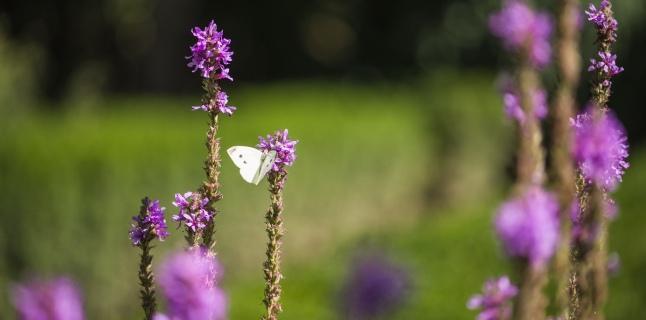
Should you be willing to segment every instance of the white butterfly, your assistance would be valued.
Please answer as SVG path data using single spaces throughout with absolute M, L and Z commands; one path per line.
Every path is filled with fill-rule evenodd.
M 245 146 L 233 146 L 226 151 L 234 163 L 240 170 L 240 174 L 245 181 L 257 185 L 269 171 L 271 169 L 276 158 L 276 151 L 270 151 L 266 153 L 254 148 Z

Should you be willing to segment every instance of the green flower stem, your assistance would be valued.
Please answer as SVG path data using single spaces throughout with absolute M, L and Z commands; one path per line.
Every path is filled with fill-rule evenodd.
M 560 244 L 554 260 L 554 272 L 556 279 L 557 290 L 556 299 L 558 314 L 565 316 L 567 312 L 569 298 L 568 285 L 570 278 L 571 221 L 570 214 L 572 204 L 575 198 L 575 176 L 574 161 L 571 154 L 572 129 L 569 121 L 574 115 L 576 90 L 579 82 L 581 65 L 581 59 L 578 52 L 580 35 L 577 18 L 580 8 L 579 0 L 559 0 L 557 55 L 558 70 L 560 81 L 553 114 L 553 131 L 552 156 L 554 185 L 557 192 L 560 206 Z
M 140 243 L 139 247 L 141 250 L 138 278 L 139 278 L 141 303 L 145 316 L 144 320 L 151 320 L 156 310 L 156 305 L 154 281 L 154 275 L 152 271 L 152 262 L 153 258 L 151 251 L 153 247 L 151 243 L 154 238 L 151 233 L 147 233 Z M 142 205 L 140 211 L 140 218 L 145 218 L 148 210 L 150 200 L 147 198 L 142 199 Z
M 581 319 L 590 320 L 604 319 L 603 308 L 607 293 L 607 258 L 605 244 L 607 240 L 607 223 L 603 211 L 604 204 L 603 191 L 599 188 L 585 183 L 581 175 L 578 184 L 579 190 L 578 194 L 581 207 L 578 218 L 585 231 L 595 233 L 593 240 L 587 239 L 576 241 L 573 247 L 571 256 L 572 270 L 570 278 L 570 304 L 568 312 L 568 320 L 575 320 Z
M 264 272 L 265 284 L 264 297 L 263 301 L 266 308 L 266 314 L 260 319 L 267 320 L 278 320 L 278 315 L 282 310 L 280 300 L 282 289 L 280 283 L 283 276 L 280 269 L 282 238 L 284 234 L 282 214 L 283 208 L 282 188 L 286 174 L 271 172 L 269 176 L 270 187 L 269 188 L 271 204 L 269 209 L 266 214 L 266 231 L 268 235 L 268 239 L 266 255 L 267 260 L 264 263 Z
M 212 251 L 214 250 L 215 242 L 214 236 L 215 230 L 215 218 L 218 212 L 214 204 L 221 199 L 219 176 L 221 167 L 220 148 L 220 141 L 217 136 L 219 125 L 219 116 L 217 111 L 209 111 L 209 118 L 208 129 L 206 139 L 207 157 L 204 163 L 204 169 L 206 176 L 201 188 L 201 192 L 204 197 L 209 199 L 206 209 L 214 215 L 207 225 L 200 236 L 201 240 L 201 245 Z M 203 85 L 204 88 L 207 93 L 203 99 L 203 103 L 210 105 L 215 103 L 214 100 L 220 88 L 215 80 L 209 79 L 205 79 Z
M 519 139 L 516 192 L 521 193 L 528 188 L 542 185 L 545 179 L 544 152 L 542 145 L 542 135 L 539 120 L 535 115 L 533 97 L 540 84 L 539 76 L 528 59 L 529 54 L 525 54 L 525 58 L 518 67 L 517 78 L 521 101 L 521 105 L 526 120 L 518 124 Z M 543 291 L 547 281 L 547 270 L 542 267 L 533 266 L 524 261 L 519 268 L 521 277 L 519 293 L 515 300 L 513 313 L 514 319 L 525 320 L 545 320 L 545 311 L 548 301 Z
M 575 251 L 572 255 L 572 264 L 574 269 L 570 278 L 570 309 L 568 316 L 568 320 L 591 319 L 595 320 L 604 319 L 603 309 L 607 298 L 607 256 L 608 222 L 604 212 L 605 208 L 605 191 L 598 187 L 588 185 L 581 176 L 578 183 L 581 208 L 579 215 L 585 231 L 594 233 L 594 238 L 591 243 L 575 245 Z M 596 108 L 593 117 L 600 118 L 608 109 L 607 105 L 611 95 L 610 86 L 603 84 L 611 80 L 611 76 L 601 70 L 597 70 L 591 89 L 592 99 Z M 605 35 L 599 34 L 597 42 L 599 51 L 606 53 L 611 53 L 612 40 Z M 610 19 L 614 16 L 611 6 L 607 6 L 604 10 L 604 14 Z

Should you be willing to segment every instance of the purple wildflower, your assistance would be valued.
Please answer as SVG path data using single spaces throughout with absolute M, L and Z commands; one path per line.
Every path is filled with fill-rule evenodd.
M 204 229 L 213 216 L 213 213 L 209 212 L 206 207 L 209 202 L 209 198 L 203 198 L 199 193 L 187 192 L 187 193 L 175 195 L 175 200 L 172 204 L 179 209 L 178 214 L 173 215 L 172 219 L 180 223 L 180 226 L 183 223 L 194 232 Z
M 509 256 L 525 258 L 534 266 L 543 266 L 552 256 L 557 246 L 559 230 L 558 209 L 558 203 L 552 194 L 543 190 L 539 187 L 531 187 L 521 195 L 503 204 L 499 209 L 495 222 L 496 230 Z
M 227 300 L 223 290 L 208 282 L 209 276 L 217 263 L 213 255 L 204 255 L 197 251 L 178 252 L 166 260 L 159 271 L 159 283 L 168 302 L 168 315 L 156 315 L 154 319 L 185 320 L 226 320 L 227 308 Z
M 483 293 L 472 296 L 467 303 L 467 308 L 471 310 L 481 309 L 481 311 L 476 320 L 505 320 L 511 318 L 511 301 L 518 294 L 518 289 L 511 282 L 507 276 L 503 276 L 497 279 L 491 279 L 486 282 L 483 287 Z
M 611 4 L 609 0 L 602 0 L 598 9 L 596 8 L 594 4 L 590 4 L 588 8 L 585 12 L 587 16 L 587 20 L 595 25 L 597 29 L 598 33 L 600 37 L 609 41 L 612 42 L 616 41 L 617 36 L 616 34 L 618 27 L 618 23 L 616 19 L 612 17 L 611 10 Z
M 160 206 L 158 199 L 154 201 L 148 201 L 148 206 L 144 216 L 139 215 L 132 218 L 133 222 L 129 234 L 132 242 L 134 246 L 139 246 L 147 236 L 156 237 L 162 242 L 168 235 L 166 222 L 164 215 L 165 208 Z
M 298 142 L 297 140 L 292 140 L 288 139 L 288 130 L 284 129 L 283 131 L 278 131 L 271 135 L 267 135 L 267 138 L 259 137 L 259 143 L 256 147 L 265 152 L 272 151 L 276 151 L 276 159 L 274 162 L 272 169 L 275 172 L 285 172 L 285 166 L 292 166 L 295 159 L 296 159 L 295 146 Z
M 489 26 L 493 34 L 500 38 L 507 49 L 514 50 L 526 50 L 528 56 L 534 65 L 540 68 L 545 66 L 549 63 L 551 55 L 551 48 L 549 39 L 552 32 L 552 21 L 548 14 L 534 11 L 521 1 L 512 0 L 507 2 L 501 11 L 491 16 L 489 22 Z
M 192 247 L 188 250 L 195 256 L 195 259 L 199 258 L 200 260 L 208 266 L 206 274 L 204 276 L 204 282 L 207 286 L 212 287 L 216 286 L 222 278 L 223 271 L 223 267 L 216 258 L 214 253 L 206 247 L 202 246 Z
M 589 107 L 587 111 L 579 115 L 571 122 L 575 131 L 574 156 L 585 178 L 608 191 L 613 191 L 622 180 L 622 176 L 629 165 L 627 161 L 628 153 L 627 138 L 623 127 L 612 111 L 601 112 Z
M 365 256 L 357 260 L 342 292 L 342 311 L 346 319 L 373 319 L 391 313 L 404 303 L 410 291 L 410 285 L 407 273 L 400 267 L 396 265 L 382 256 L 376 255 Z
M 210 100 L 208 104 L 204 104 L 199 106 L 193 106 L 192 109 L 195 110 L 201 110 L 209 112 L 215 111 L 216 112 L 225 114 L 229 116 L 233 115 L 233 113 L 236 109 L 236 107 L 228 105 L 228 95 L 223 91 L 221 90 L 216 93 L 215 98 Z
M 516 89 L 507 85 L 503 93 L 503 100 L 505 113 L 509 118 L 514 119 L 520 123 L 524 123 L 526 119 L 525 114 L 521 106 L 520 98 Z M 536 119 L 544 119 L 547 115 L 548 111 L 547 100 L 547 93 L 543 90 L 540 89 L 533 92 L 533 108 Z
M 186 57 L 189 61 L 188 66 L 193 69 L 193 72 L 199 71 L 203 78 L 220 79 L 224 79 L 233 80 L 229 73 L 229 69 L 225 67 L 231 62 L 233 53 L 229 47 L 230 43 L 230 39 L 224 38 L 223 31 L 217 31 L 217 26 L 213 20 L 203 29 L 196 27 L 191 30 L 192 34 L 196 37 L 197 41 L 194 45 L 190 47 L 191 55 Z
M 70 279 L 64 278 L 57 279 L 45 282 L 36 281 L 23 285 L 19 285 L 13 288 L 12 293 L 13 304 L 17 310 L 20 319 L 25 320 L 81 320 L 85 319 L 83 310 L 81 296 L 78 289 Z
M 590 65 L 587 71 L 600 71 L 608 78 L 613 77 L 620 73 L 624 71 L 624 68 L 617 66 L 616 61 L 617 55 L 611 53 L 600 51 L 598 54 L 600 58 L 599 60 L 593 59 L 590 60 Z

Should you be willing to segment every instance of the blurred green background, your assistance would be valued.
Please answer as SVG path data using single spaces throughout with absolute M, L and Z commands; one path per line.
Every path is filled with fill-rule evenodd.
M 183 65 L 191 39 L 188 29 L 213 17 L 232 39 L 235 56 L 231 68 L 236 81 L 225 86 L 238 112 L 222 121 L 222 146 L 255 145 L 258 136 L 286 127 L 298 141 L 296 166 L 291 167 L 285 196 L 284 319 L 337 319 L 338 296 L 356 254 L 377 248 L 405 267 L 413 280 L 412 296 L 394 319 L 472 319 L 475 314 L 464 307 L 469 296 L 478 291 L 486 278 L 513 271 L 501 252 L 491 228 L 493 212 L 509 190 L 513 160 L 513 125 L 504 118 L 496 86 L 498 69 L 508 60 L 485 29 L 486 14 L 498 6 L 498 1 L 401 1 L 396 4 L 376 1 L 279 1 L 271 6 L 249 2 L 225 3 L 139 0 L 135 1 L 105 0 L 89 5 L 79 1 L 10 1 L 0 5 L 0 319 L 13 319 L 7 290 L 11 284 L 35 276 L 70 275 L 84 289 L 88 319 L 139 319 L 136 277 L 138 251 L 130 245 L 126 232 L 143 196 L 158 198 L 172 215 L 172 194 L 195 189 L 201 181 L 206 115 L 189 110 L 199 99 L 199 79 Z M 630 133 L 631 166 L 616 196 L 621 215 L 611 228 L 611 250 L 620 253 L 623 269 L 612 279 L 607 319 L 631 319 L 646 313 L 646 236 L 640 200 L 646 187 L 643 99 L 639 97 L 643 64 L 646 5 L 639 0 L 616 0 L 615 5 L 620 23 L 619 60 L 627 69 L 615 83 L 615 108 Z M 235 167 L 225 157 L 222 172 L 222 212 L 217 221 L 217 252 L 225 267 L 224 287 L 231 299 L 231 319 L 257 318 L 262 309 L 262 263 L 265 248 L 264 212 L 269 202 L 265 184 L 257 187 L 242 182 Z M 156 261 L 183 245 L 181 230 L 170 229 L 172 236 L 156 249 Z M 592 56 L 592 33 L 584 29 L 582 56 Z M 557 83 L 553 68 L 544 75 L 547 88 L 553 90 Z M 588 97 L 585 76 L 579 93 L 581 103 Z M 546 10 L 554 10 L 552 1 L 535 2 Z

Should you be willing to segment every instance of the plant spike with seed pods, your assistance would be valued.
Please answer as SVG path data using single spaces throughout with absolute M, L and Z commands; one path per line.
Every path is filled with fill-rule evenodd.
M 210 214 L 199 234 L 199 239 L 195 237 L 195 229 L 186 236 L 190 246 L 200 245 L 208 248 L 213 251 L 215 244 L 214 234 L 215 230 L 215 217 L 219 211 L 215 208 L 215 203 L 221 199 L 219 176 L 221 167 L 220 148 L 220 141 L 218 137 L 219 117 L 222 113 L 228 116 L 232 116 L 237 107 L 228 105 L 228 96 L 221 88 L 219 81 L 224 80 L 234 81 L 230 75 L 228 66 L 232 60 L 233 53 L 230 47 L 231 40 L 224 37 L 223 31 L 218 31 L 216 23 L 212 21 L 202 29 L 198 27 L 194 27 L 191 31 L 197 42 L 190 48 L 191 54 L 185 58 L 189 59 L 188 66 L 195 72 L 199 73 L 203 80 L 202 85 L 205 93 L 199 106 L 193 106 L 192 110 L 201 110 L 207 112 L 209 116 L 208 129 L 206 135 L 206 141 L 207 157 L 204 163 L 206 178 L 199 190 L 200 197 L 206 201 L 205 210 Z M 194 241 L 199 240 L 199 244 Z
M 570 266 L 571 230 L 571 214 L 572 204 L 575 199 L 575 192 L 576 175 L 573 158 L 570 152 L 573 136 L 570 120 L 575 115 L 576 105 L 576 91 L 579 83 L 581 64 L 579 45 L 582 15 L 579 0 L 558 0 L 559 9 L 557 23 L 556 58 L 559 81 L 552 116 L 552 141 L 551 160 L 552 164 L 551 177 L 559 202 L 560 242 L 554 261 L 554 275 L 556 283 L 556 300 L 557 314 L 565 317 L 568 306 L 568 289 Z
M 152 269 L 152 263 L 153 257 L 151 253 L 152 247 L 151 242 L 156 238 L 162 241 L 168 236 L 167 227 L 164 215 L 165 208 L 161 207 L 158 200 L 152 201 L 146 197 L 142 201 L 139 215 L 132 217 L 133 222 L 129 234 L 133 245 L 139 247 L 141 251 L 139 270 L 138 276 L 140 285 L 141 304 L 145 315 L 145 320 L 151 320 L 155 312 L 156 308 L 154 276 Z
M 592 97 L 591 105 L 571 123 L 575 131 L 573 151 L 578 166 L 577 191 L 578 204 L 572 220 L 578 230 L 571 254 L 572 270 L 570 276 L 568 319 L 604 319 L 603 310 L 607 296 L 608 226 L 610 216 L 614 216 L 609 193 L 614 191 L 628 165 L 627 159 L 628 153 L 627 139 L 622 125 L 608 107 L 612 86 L 612 78 L 625 70 L 616 63 L 617 57 L 612 51 L 612 46 L 617 40 L 618 23 L 614 16 L 611 0 L 602 0 L 598 7 L 591 3 L 585 12 L 587 19 L 597 30 L 597 53 L 590 61 L 588 69 L 594 76 L 591 91 Z
M 263 301 L 266 308 L 266 311 L 262 318 L 264 320 L 277 320 L 282 308 L 280 301 L 282 290 L 280 283 L 283 276 L 281 272 L 281 254 L 282 238 L 284 234 L 282 213 L 283 209 L 283 191 L 285 182 L 287 178 L 287 172 L 286 167 L 292 165 L 296 158 L 295 151 L 295 146 L 299 141 L 288 139 L 288 129 L 271 134 L 267 138 L 259 137 L 259 143 L 257 147 L 263 152 L 276 151 L 276 158 L 272 168 L 268 174 L 270 199 L 271 203 L 265 217 L 266 223 L 266 230 L 268 237 L 266 256 L 266 260 L 264 265 L 265 288 Z

